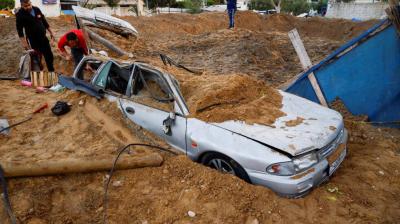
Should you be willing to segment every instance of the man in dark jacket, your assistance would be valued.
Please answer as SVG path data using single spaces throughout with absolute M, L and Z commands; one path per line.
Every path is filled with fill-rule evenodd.
M 51 38 L 54 39 L 54 36 L 44 16 L 39 8 L 32 6 L 30 0 L 20 0 L 21 4 L 21 8 L 16 14 L 16 25 L 17 31 L 24 49 L 27 50 L 31 48 L 40 53 L 44 56 L 46 63 L 48 71 L 53 72 L 54 70 L 53 61 L 54 59 L 49 42 L 46 36 L 46 30 L 49 31 Z M 25 35 L 23 34 L 25 29 Z M 29 42 L 28 44 L 27 39 Z
M 229 29 L 232 29 L 234 26 L 234 19 L 235 13 L 237 9 L 237 0 L 227 0 L 227 8 L 229 19 Z

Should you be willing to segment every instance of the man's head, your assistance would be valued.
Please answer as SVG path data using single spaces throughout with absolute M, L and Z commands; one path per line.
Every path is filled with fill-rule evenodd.
M 32 9 L 32 5 L 30 0 L 20 0 L 21 6 L 22 9 L 28 11 L 29 13 Z
M 77 47 L 79 43 L 78 38 L 76 34 L 72 32 L 69 32 L 66 37 L 67 38 L 67 42 L 68 46 L 72 48 Z

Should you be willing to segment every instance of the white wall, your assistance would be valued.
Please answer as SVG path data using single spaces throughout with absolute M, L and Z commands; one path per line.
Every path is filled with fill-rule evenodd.
M 129 11 L 129 7 L 115 7 L 113 8 L 106 6 L 102 7 L 97 7 L 92 10 L 100 12 L 107 14 L 108 15 L 127 16 L 136 16 L 136 13 L 131 11 Z
M 388 4 L 382 3 L 329 3 L 328 6 L 327 12 L 325 16 L 329 18 L 337 18 L 352 19 L 354 18 L 362 20 L 374 19 L 378 19 L 386 15 L 385 10 L 388 6 Z
M 60 16 L 60 0 L 57 0 L 57 4 L 52 4 L 44 5 L 42 4 L 42 0 L 31 0 L 33 6 L 35 6 L 39 8 L 46 17 L 53 17 Z M 15 8 L 19 8 L 20 6 L 20 2 L 21 1 L 17 0 L 15 2 Z

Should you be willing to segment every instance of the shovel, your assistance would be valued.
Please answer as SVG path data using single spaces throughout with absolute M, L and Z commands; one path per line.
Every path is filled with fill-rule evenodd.
M 0 119 L 0 134 L 3 134 L 8 135 L 10 131 L 10 127 L 11 128 L 26 122 L 32 119 L 34 114 L 36 114 L 42 111 L 47 108 L 48 108 L 48 104 L 46 103 L 44 104 L 33 112 L 31 115 L 23 120 L 11 125 L 9 125 L 7 119 Z

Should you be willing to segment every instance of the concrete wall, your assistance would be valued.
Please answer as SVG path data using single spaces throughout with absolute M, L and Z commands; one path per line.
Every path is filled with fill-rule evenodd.
M 100 12 L 107 14 L 108 15 L 127 16 L 136 16 L 136 12 L 129 11 L 130 7 L 115 7 L 113 8 L 106 6 L 102 7 L 97 7 L 92 10 Z
M 362 20 L 374 19 L 378 19 L 386 15 L 385 10 L 388 6 L 388 4 L 382 3 L 330 3 L 327 10 L 326 17 L 331 18 L 337 18 L 352 19 L 354 18 Z
M 55 17 L 60 15 L 60 0 L 57 0 L 57 3 L 55 4 L 43 4 L 43 1 L 41 0 L 31 0 L 33 6 L 39 7 L 43 14 L 47 17 Z M 20 2 L 21 1 L 17 0 L 15 2 L 15 8 L 19 8 L 20 6 Z

